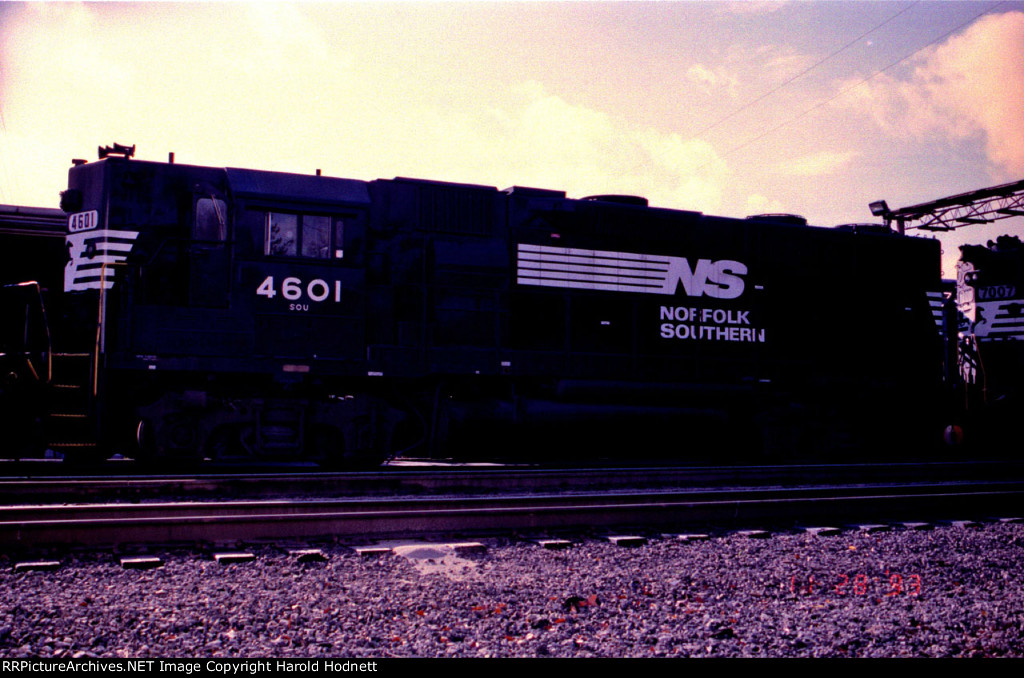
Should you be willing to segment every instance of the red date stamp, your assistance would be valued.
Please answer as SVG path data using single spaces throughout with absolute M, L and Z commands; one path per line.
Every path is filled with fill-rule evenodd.
M 797 595 L 832 594 L 837 596 L 878 594 L 884 591 L 884 597 L 894 597 L 903 595 L 918 596 L 921 592 L 921 577 L 916 574 L 905 576 L 886 571 L 885 576 L 872 578 L 864 574 L 853 575 L 840 574 L 818 580 L 812 575 L 802 577 L 792 576 L 790 582 L 790 592 Z

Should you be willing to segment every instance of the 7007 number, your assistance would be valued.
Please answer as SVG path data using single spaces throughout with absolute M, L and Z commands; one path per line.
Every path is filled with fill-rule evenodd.
M 314 279 L 306 283 L 296 277 L 287 277 L 282 280 L 279 290 L 276 285 L 274 276 L 267 276 L 255 291 L 257 295 L 272 299 L 279 294 L 286 300 L 296 302 L 310 301 L 319 303 L 330 300 L 337 302 L 341 302 L 341 281 L 336 280 L 331 283 L 322 279 Z M 309 309 L 309 303 L 294 303 L 289 306 L 290 310 L 305 311 Z

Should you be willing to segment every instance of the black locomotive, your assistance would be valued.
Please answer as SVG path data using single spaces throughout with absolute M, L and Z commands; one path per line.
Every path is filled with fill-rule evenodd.
M 739 452 L 772 458 L 817 456 L 824 452 L 916 450 L 939 437 L 946 422 L 942 317 L 933 310 L 943 291 L 937 241 L 901 236 L 881 226 L 817 228 L 790 214 L 736 219 L 651 207 L 642 198 L 608 195 L 572 200 L 564 192 L 521 187 L 507 189 L 400 178 L 369 181 L 135 160 L 130 149 L 115 146 L 96 162 L 76 161 L 60 204 L 66 216 L 65 254 L 36 262 L 43 278 L 63 268 L 63 290 L 48 289 L 45 341 L 26 331 L 5 345 L 11 361 L 46 351 L 52 360 L 40 445 L 72 456 L 100 449 L 144 457 L 203 459 L 293 457 L 333 464 L 370 465 L 396 454 L 514 458 L 636 456 L 726 462 Z M 6 289 L 22 317 L 12 327 L 32 326 L 31 303 Z
M 975 431 L 988 445 L 1006 448 L 1019 446 L 1017 428 L 1022 410 L 1022 385 L 1024 381 L 1024 245 L 1018 237 L 1004 235 L 986 244 L 961 246 L 961 258 L 957 268 L 957 305 L 960 312 L 958 357 L 961 373 L 958 384 L 964 420 L 968 429 Z

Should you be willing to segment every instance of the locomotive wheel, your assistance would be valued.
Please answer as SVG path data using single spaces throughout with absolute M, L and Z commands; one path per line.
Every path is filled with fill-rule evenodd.
M 137 460 L 143 463 L 153 461 L 157 456 L 157 448 L 154 427 L 150 421 L 146 419 L 140 419 L 136 428 Z

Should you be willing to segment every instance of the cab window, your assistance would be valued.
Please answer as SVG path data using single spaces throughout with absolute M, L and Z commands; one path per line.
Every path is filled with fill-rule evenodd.
M 330 258 L 330 238 L 331 234 L 330 223 L 330 218 L 326 216 L 317 216 L 305 215 L 302 220 L 302 248 L 301 253 L 302 257 L 323 258 Z
M 299 233 L 298 226 L 298 215 L 275 213 L 266 213 L 266 254 L 274 256 L 297 256 Z
M 193 234 L 195 239 L 201 241 L 212 241 L 223 242 L 226 238 L 227 206 L 224 201 L 213 198 L 201 198 L 196 203 L 196 217 Z
M 343 237 L 344 233 L 343 220 L 325 215 L 319 215 L 267 212 L 265 216 L 265 254 L 269 256 L 282 256 L 320 259 L 343 258 Z

